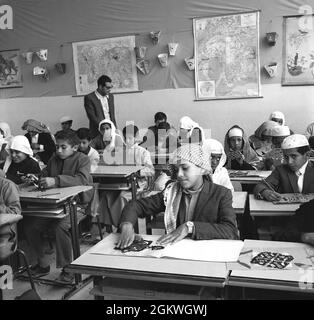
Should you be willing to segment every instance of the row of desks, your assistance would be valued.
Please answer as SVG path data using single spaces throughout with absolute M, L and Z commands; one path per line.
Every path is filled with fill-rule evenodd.
M 243 269 L 235 262 L 231 263 L 196 261 L 180 259 L 164 258 L 155 258 L 125 255 L 115 255 L 93 254 L 91 249 L 70 264 L 67 269 L 72 272 L 82 274 L 87 274 L 93 276 L 95 284 L 99 282 L 101 277 L 106 277 L 120 279 L 131 279 L 141 281 L 149 281 L 173 284 L 182 284 L 194 286 L 204 286 L 222 288 L 229 286 L 238 286 L 246 288 L 252 287 L 263 289 L 272 289 L 308 293 L 314 293 L 313 282 L 314 269 L 312 263 L 309 259 L 310 268 L 302 268 L 287 270 L 269 270 Z M 253 240 L 245 240 L 242 252 L 252 249 L 260 250 L 265 248 L 287 252 L 288 248 L 292 250 L 306 250 L 312 248 L 306 244 Z M 307 278 L 303 275 L 308 272 Z M 101 242 L 107 242 L 106 238 Z

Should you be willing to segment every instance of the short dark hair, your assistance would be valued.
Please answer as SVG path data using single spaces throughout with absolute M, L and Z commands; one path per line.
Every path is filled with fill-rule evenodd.
M 312 137 L 309 137 L 308 141 L 309 141 L 310 148 L 313 149 L 314 149 L 314 136 L 310 136 Z
M 97 81 L 97 85 L 98 87 L 101 86 L 105 86 L 105 83 L 108 82 L 112 82 L 112 80 L 109 76 L 105 75 L 103 75 L 99 77 Z
M 132 124 L 128 124 L 130 125 L 125 126 L 122 131 L 123 132 L 123 136 L 124 138 L 126 137 L 126 133 L 133 133 L 134 137 L 136 136 L 139 130 L 137 126 Z
M 155 123 L 157 121 L 167 121 L 167 117 L 165 113 L 161 112 L 157 112 L 154 116 Z
M 303 155 L 308 152 L 310 151 L 310 147 L 308 146 L 301 146 L 303 147 L 299 147 L 297 148 L 297 152 L 298 152 L 302 155 Z
M 91 138 L 90 130 L 88 128 L 82 127 L 84 128 L 79 128 L 76 132 L 77 135 L 79 139 L 88 139 L 86 140 L 91 141 L 92 137 Z
M 55 137 L 56 140 L 64 140 L 68 142 L 71 146 L 79 145 L 80 143 L 80 141 L 76 133 L 72 131 L 67 130 L 63 130 L 59 132 L 58 132 Z

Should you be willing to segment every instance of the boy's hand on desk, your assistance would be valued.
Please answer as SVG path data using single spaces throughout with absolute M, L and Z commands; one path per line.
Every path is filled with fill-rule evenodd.
M 156 242 L 156 243 L 161 245 L 172 244 L 181 240 L 185 238 L 188 234 L 188 229 L 185 223 L 181 225 L 177 228 L 177 229 L 170 233 L 159 238 Z
M 40 179 L 40 186 L 45 189 L 47 188 L 51 188 L 56 186 L 56 183 L 55 178 L 49 177 L 45 177 Z
M 131 245 L 133 242 L 135 238 L 135 235 L 133 225 L 130 223 L 123 223 L 121 227 L 121 234 L 119 239 L 117 245 L 118 248 L 123 249 Z
M 274 191 L 270 190 L 264 190 L 262 193 L 263 198 L 268 201 L 279 201 L 281 199 L 281 195 L 278 193 Z

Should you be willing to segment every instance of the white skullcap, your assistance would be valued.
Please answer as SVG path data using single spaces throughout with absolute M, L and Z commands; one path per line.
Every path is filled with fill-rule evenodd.
M 243 137 L 243 131 L 239 128 L 233 128 L 229 131 L 228 136 L 230 138 L 236 136 Z
M 281 145 L 281 148 L 284 149 L 289 149 L 296 148 L 304 146 L 309 146 L 309 143 L 307 139 L 304 135 L 298 134 L 294 134 L 285 138 Z
M 69 121 L 73 121 L 73 119 L 69 116 L 64 116 L 60 119 L 60 123 L 68 122 Z
M 270 120 L 275 119 L 281 119 L 283 121 L 282 125 L 286 124 L 285 123 L 285 117 L 283 113 L 279 111 L 275 111 L 273 112 L 272 112 L 269 118 Z
M 31 148 L 30 144 L 28 140 L 25 136 L 20 135 L 13 137 L 10 147 L 10 149 L 16 150 L 24 153 L 28 155 L 33 156 L 33 152 Z
M 276 126 L 270 130 L 270 135 L 274 137 L 278 137 L 289 136 L 290 134 L 290 130 L 288 126 L 278 126 L 280 125 Z

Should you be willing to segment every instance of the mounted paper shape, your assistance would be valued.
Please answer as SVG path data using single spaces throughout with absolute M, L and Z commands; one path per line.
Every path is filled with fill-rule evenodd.
M 37 76 L 39 75 L 43 75 L 47 72 L 46 68 L 42 68 L 42 67 L 37 66 L 33 68 L 33 75 Z
M 147 47 L 141 46 L 139 47 L 135 47 L 135 51 L 136 55 L 137 58 L 142 59 L 144 58 L 146 53 Z
M 168 48 L 170 57 L 171 56 L 175 56 L 177 48 L 178 48 L 178 43 L 168 43 Z
M 66 72 L 66 64 L 64 63 L 56 63 L 55 65 L 55 69 L 56 69 L 58 73 L 63 74 Z
M 195 61 L 194 57 L 190 58 L 185 58 L 184 60 L 186 64 L 190 71 L 193 71 L 195 68 Z
M 25 60 L 26 64 L 31 64 L 33 59 L 33 56 L 34 52 L 25 52 L 21 54 L 23 55 L 22 56 Z
M 150 70 L 149 69 L 149 61 L 145 60 L 141 60 L 136 63 L 136 66 L 140 72 L 141 71 L 144 75 L 148 74 Z
M 162 53 L 158 55 L 158 59 L 162 67 L 167 67 L 168 63 L 168 54 L 166 53 Z
M 271 63 L 273 64 L 265 65 L 264 67 L 270 77 L 272 78 L 276 76 L 277 76 L 277 67 L 278 67 L 277 63 Z
M 160 36 L 161 32 L 162 31 L 153 31 L 151 33 L 150 31 L 150 35 L 153 43 L 155 46 L 159 41 Z
M 48 49 L 40 49 L 40 50 L 36 52 L 36 53 L 38 57 L 41 61 L 47 61 L 48 55 Z

